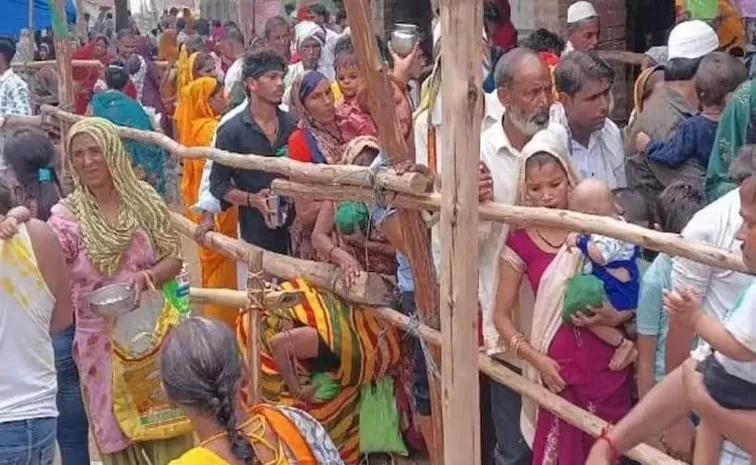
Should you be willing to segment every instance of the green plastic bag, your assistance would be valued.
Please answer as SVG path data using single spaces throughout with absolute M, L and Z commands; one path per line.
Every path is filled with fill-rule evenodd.
M 605 292 L 603 284 L 597 277 L 589 274 L 580 274 L 572 277 L 566 288 L 565 293 L 564 306 L 562 316 L 564 323 L 571 323 L 571 318 L 577 311 L 581 311 L 590 317 L 593 313 L 585 308 L 589 306 L 601 306 L 605 298 Z
M 408 450 L 402 438 L 400 428 L 399 415 L 394 396 L 392 379 L 387 376 L 378 381 L 375 385 L 369 383 L 363 386 L 361 390 L 359 409 L 359 445 L 361 454 L 376 453 L 394 453 L 404 456 L 408 456 Z
M 311 377 L 311 381 L 315 388 L 315 399 L 322 402 L 331 400 L 337 396 L 341 391 L 341 387 L 339 383 L 333 379 L 326 373 L 316 372 Z
M 368 209 L 365 204 L 361 202 L 350 201 L 346 201 L 339 204 L 334 217 L 334 222 L 338 230 L 342 234 L 349 235 L 353 234 L 358 230 L 364 233 L 368 231 L 369 217 Z

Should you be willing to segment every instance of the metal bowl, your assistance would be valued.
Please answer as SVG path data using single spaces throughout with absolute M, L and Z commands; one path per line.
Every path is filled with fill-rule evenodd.
M 391 33 L 390 40 L 391 49 L 400 56 L 404 57 L 410 54 L 419 39 L 417 26 L 410 24 L 405 24 L 401 23 L 396 25 L 396 29 Z
M 119 283 L 102 287 L 92 292 L 89 296 L 89 302 L 95 312 L 106 318 L 114 318 L 134 310 L 134 293 L 125 283 Z

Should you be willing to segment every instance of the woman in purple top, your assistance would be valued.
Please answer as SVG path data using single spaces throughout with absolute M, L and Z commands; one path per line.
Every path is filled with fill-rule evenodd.
M 500 257 L 499 280 L 494 319 L 495 325 L 508 350 L 528 363 L 524 370 L 525 376 L 543 385 L 572 403 L 610 422 L 618 421 L 630 408 L 632 375 L 628 368 L 633 359 L 625 360 L 621 371 L 611 371 L 608 366 L 615 349 L 578 324 L 599 323 L 598 318 L 588 319 L 581 315 L 571 325 L 561 324 L 564 290 L 569 279 L 580 270 L 582 258 L 579 252 L 565 248 L 566 230 L 543 228 L 512 229 L 506 234 Z M 569 162 L 566 148 L 558 138 L 547 131 L 541 131 L 524 149 L 514 204 L 559 209 L 567 209 L 569 193 L 577 181 L 577 175 Z M 535 405 L 523 398 L 522 433 L 532 445 L 534 465 L 561 463 L 572 464 L 584 463 L 593 442 L 591 437 L 543 409 L 537 410 Z M 525 276 L 535 297 L 534 306 L 519 305 L 517 322 L 528 327 L 532 317 L 532 329 L 519 328 L 513 317 Z M 600 310 L 603 321 L 620 316 L 619 312 Z

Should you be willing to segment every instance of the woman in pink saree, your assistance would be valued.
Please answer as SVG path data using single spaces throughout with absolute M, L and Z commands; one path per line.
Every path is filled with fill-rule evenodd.
M 626 367 L 619 371 L 610 371 L 609 364 L 615 349 L 584 328 L 577 325 L 562 324 L 562 307 L 565 287 L 570 278 L 581 269 L 582 257 L 577 250 L 568 250 L 564 244 L 569 231 L 545 228 L 512 229 L 503 235 L 505 242 L 501 249 L 499 267 L 499 280 L 494 321 L 497 329 L 508 350 L 527 362 L 524 374 L 574 404 L 610 422 L 617 422 L 631 407 L 631 372 Z M 576 172 L 568 161 L 567 148 L 559 138 L 547 131 L 540 131 L 523 150 L 514 203 L 520 205 L 561 209 L 567 209 L 569 193 L 578 180 Z M 594 441 L 591 437 L 524 398 L 521 422 L 523 435 L 532 446 L 534 465 L 550 464 L 583 465 Z M 527 305 L 528 298 L 520 298 L 523 278 L 527 278 L 524 292 L 532 291 L 535 298 L 535 305 Z

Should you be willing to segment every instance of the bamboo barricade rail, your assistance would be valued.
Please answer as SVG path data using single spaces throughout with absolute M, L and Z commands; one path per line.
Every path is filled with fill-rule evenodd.
M 521 376 L 495 360 L 483 354 L 478 354 L 478 369 L 493 379 L 530 398 L 543 408 L 547 409 L 571 424 L 594 437 L 598 437 L 607 423 L 593 414 L 582 409 Z M 417 325 L 408 317 L 392 309 L 380 306 L 368 306 L 364 309 L 371 311 L 379 318 L 406 331 L 414 331 L 427 342 L 435 347 L 441 347 L 441 333 L 423 324 Z M 247 292 L 224 289 L 212 289 L 190 288 L 190 300 L 197 304 L 211 304 L 243 308 L 249 305 Z M 682 463 L 643 443 L 624 454 L 644 465 L 682 465 Z M 237 260 L 242 260 L 226 246 L 221 246 L 210 239 L 206 245 L 222 254 Z M 281 305 L 281 297 L 274 292 L 265 295 L 265 307 Z M 182 234 L 193 237 L 189 230 L 179 230 Z M 241 242 L 235 239 L 225 238 L 229 241 Z M 217 236 L 217 233 L 208 233 L 209 236 Z M 289 279 L 286 275 L 278 278 Z
M 485 354 L 478 354 L 478 369 L 483 372 L 494 380 L 507 386 L 522 395 L 528 397 L 541 407 L 545 408 L 569 423 L 594 437 L 599 437 L 608 423 L 593 414 L 574 405 L 540 385 L 533 383 Z M 440 333 L 427 326 L 422 324 L 418 326 L 408 317 L 390 308 L 370 308 L 372 312 L 381 319 L 404 330 L 414 330 L 427 342 L 434 346 L 440 346 L 442 342 Z M 628 451 L 624 455 L 644 465 L 682 465 L 683 463 L 645 444 L 641 444 Z
M 32 69 L 41 69 L 47 67 L 52 67 L 56 66 L 56 60 L 47 60 L 43 61 L 33 61 L 17 63 L 13 63 L 11 67 L 15 70 Z M 83 60 L 75 59 L 70 61 L 73 67 L 78 67 L 82 68 L 89 67 L 104 67 L 103 63 L 98 60 Z M 153 61 L 159 68 L 168 68 L 171 64 L 166 61 Z
M 639 53 L 617 50 L 600 50 L 598 53 L 599 57 L 610 63 L 617 63 L 635 66 L 640 66 L 642 63 L 644 55 Z
M 426 191 L 428 184 L 427 178 L 419 173 L 407 173 L 399 175 L 390 170 L 384 169 L 373 171 L 369 168 L 349 165 L 323 165 L 299 162 L 283 158 L 262 156 L 251 154 L 239 154 L 208 147 L 196 147 L 188 148 L 159 132 L 138 130 L 119 126 L 118 130 L 121 137 L 142 142 L 155 144 L 175 155 L 187 159 L 207 159 L 237 168 L 272 172 L 296 179 L 324 184 L 336 183 L 359 186 L 366 189 L 372 190 L 378 187 L 405 193 L 421 193 Z M 41 108 L 42 114 L 40 124 L 46 123 L 46 118 L 66 120 L 73 123 L 84 117 L 46 105 Z M 8 124 L 12 124 L 13 115 L 8 120 Z M 32 122 L 28 117 L 25 121 Z
M 752 273 L 743 263 L 741 255 L 703 242 L 686 240 L 678 235 L 660 232 L 610 218 L 585 214 L 577 212 L 544 208 L 514 206 L 499 203 L 489 202 L 478 205 L 481 220 L 496 221 L 521 226 L 533 226 L 562 228 L 585 233 L 597 233 L 671 255 L 683 257 L 703 264 L 750 274 Z M 305 195 L 310 198 L 336 201 L 349 199 L 353 200 L 376 201 L 372 193 L 346 186 L 312 186 L 280 179 L 273 181 L 272 191 L 289 195 Z M 440 211 L 441 196 L 437 194 L 405 195 L 400 193 L 387 193 L 383 199 L 388 205 L 432 211 Z
M 237 290 L 214 288 L 204 288 L 190 287 L 190 302 L 199 305 L 217 305 L 225 308 L 234 309 L 230 311 L 238 312 L 237 308 L 244 308 L 248 306 L 249 302 L 249 297 L 247 292 Z M 301 292 L 297 291 L 269 291 L 264 294 L 263 301 L 264 307 L 269 308 L 289 307 L 297 303 Z
M 340 297 L 352 302 L 368 305 L 389 305 L 395 300 L 394 287 L 394 282 L 385 276 L 374 273 L 362 273 L 356 278 L 351 287 L 345 289 L 341 281 L 339 268 L 327 263 L 302 260 L 268 251 L 242 241 L 230 238 L 220 233 L 210 232 L 206 236 L 206 245 L 239 262 L 248 263 L 257 254 L 262 252 L 262 269 L 265 274 L 288 280 L 303 278 L 319 288 L 330 290 Z M 175 213 L 171 213 L 171 220 L 178 232 L 190 238 L 194 238 L 197 225 L 182 215 Z
M 698 241 L 690 241 L 673 234 L 659 232 L 609 218 L 590 215 L 575 212 L 529 207 L 522 207 L 490 202 L 478 205 L 480 220 L 496 221 L 518 225 L 529 225 L 545 227 L 559 227 L 581 232 L 601 234 L 674 256 L 678 256 L 719 268 L 751 274 L 739 254 Z M 311 165 L 305 170 L 299 170 L 307 164 L 285 159 L 275 159 L 279 174 L 296 173 L 293 177 L 316 185 L 309 185 L 281 179 L 273 181 L 272 189 L 281 193 L 328 200 L 351 200 L 374 201 L 376 193 L 368 181 L 363 186 L 353 178 L 339 177 L 334 173 L 348 173 L 340 171 L 331 171 L 326 176 L 318 171 L 325 168 L 336 170 L 343 167 L 327 167 L 323 165 Z M 382 192 L 383 201 L 389 205 L 431 211 L 440 211 L 440 195 L 431 193 L 409 195 L 396 189 L 397 184 L 407 186 L 406 180 L 395 183 L 391 179 L 406 179 L 407 174 L 400 176 L 386 170 Z M 48 106 L 43 106 L 43 116 L 29 116 L 11 115 L 6 118 L 2 127 L 9 129 L 28 126 L 45 126 L 45 122 L 57 126 L 60 118 L 76 121 L 82 117 Z M 186 148 L 162 134 L 119 127 L 121 137 L 135 136 L 137 140 L 155 143 L 181 157 L 191 151 L 191 158 L 199 158 L 197 148 Z M 274 160 L 268 157 L 232 154 L 238 159 L 248 159 L 253 161 L 243 163 L 243 167 L 254 165 L 253 169 L 265 169 L 269 167 L 256 164 L 258 159 Z M 174 222 L 180 218 L 177 228 L 193 224 L 181 215 L 174 215 Z M 356 302 L 355 295 L 346 296 L 339 294 L 343 298 Z M 222 163 L 236 166 L 231 160 L 219 159 Z M 223 236 L 215 240 L 223 242 L 229 238 Z M 150 138 L 144 136 L 151 134 L 161 137 Z M 212 149 L 211 154 L 216 152 L 231 153 Z M 378 303 L 362 302 L 373 305 L 382 305 Z M 358 185 L 333 185 L 337 183 Z M 426 182 L 425 177 L 421 176 L 422 182 Z M 313 280 L 316 285 L 322 285 Z

